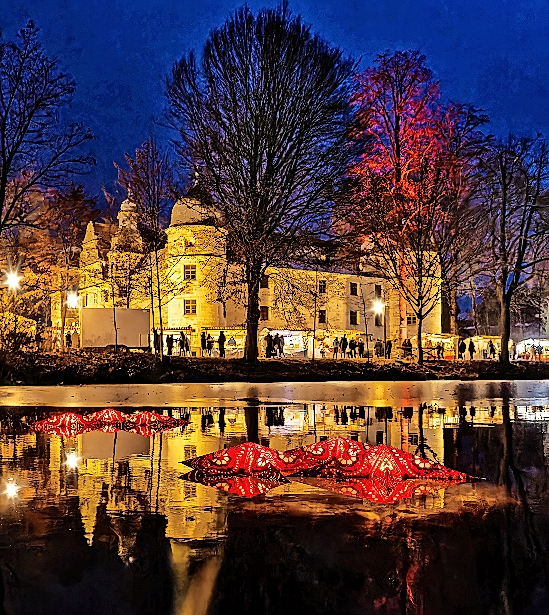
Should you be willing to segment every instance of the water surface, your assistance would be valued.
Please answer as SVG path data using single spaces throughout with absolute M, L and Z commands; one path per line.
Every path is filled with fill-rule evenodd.
M 546 552 L 549 539 L 547 472 L 549 390 L 545 382 L 431 383 L 330 383 L 5 388 L 0 391 L 3 408 L 0 418 L 1 493 L 12 483 L 20 487 L 16 498 L 0 493 L 0 593 L 6 614 L 250 614 L 453 614 L 549 613 Z M 375 444 L 384 442 L 413 453 L 420 452 L 453 468 L 484 479 L 385 505 L 350 497 L 320 487 L 313 481 L 292 481 L 257 498 L 243 499 L 207 486 L 182 480 L 182 460 L 250 440 L 283 451 L 337 435 Z M 69 409 L 84 414 L 113 405 L 131 413 L 142 408 L 191 420 L 188 426 L 146 438 L 121 431 L 84 433 L 72 438 L 34 433 L 27 427 L 34 421 Z M 76 469 L 66 465 L 68 456 L 79 458 Z

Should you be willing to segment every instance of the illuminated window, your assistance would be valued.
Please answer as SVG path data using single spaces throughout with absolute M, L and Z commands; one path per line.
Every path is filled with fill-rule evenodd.
M 184 265 L 184 279 L 187 280 L 195 280 L 196 278 L 196 265 Z
M 269 276 L 267 275 L 262 275 L 261 278 L 260 284 L 260 288 L 264 288 L 265 289 L 269 288 Z
M 381 299 L 382 295 L 382 289 L 381 285 L 377 284 L 375 284 L 374 287 L 374 298 L 377 299 Z
M 321 324 L 325 324 L 326 322 L 326 310 L 319 310 L 318 315 L 318 322 Z
M 197 311 L 196 300 L 189 300 L 185 299 L 184 302 L 184 314 L 187 315 L 196 315 Z
M 260 306 L 260 320 L 269 320 L 269 308 L 266 306 Z
M 350 324 L 353 325 L 358 325 L 358 312 L 356 311 L 350 311 Z
M 350 285 L 350 295 L 357 296 L 358 296 L 358 284 L 354 282 L 351 282 Z
M 324 294 L 327 292 L 326 289 L 326 280 L 319 280 L 318 285 L 318 293 L 320 294 Z
M 417 317 L 414 315 L 407 315 L 407 325 L 413 325 L 417 324 Z
M 184 448 L 184 459 L 187 460 L 193 458 L 197 456 L 197 450 L 195 445 L 185 445 Z

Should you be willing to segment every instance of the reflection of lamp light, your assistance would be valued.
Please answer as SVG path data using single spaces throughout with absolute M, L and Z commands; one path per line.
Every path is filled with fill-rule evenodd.
M 7 483 L 5 488 L 4 493 L 6 496 L 12 499 L 16 497 L 20 488 L 17 484 L 13 479 L 9 479 Z
M 382 300 L 378 299 L 373 302 L 373 309 L 376 314 L 382 314 L 384 310 L 384 304 Z
M 6 279 L 4 284 L 8 287 L 9 290 L 14 292 L 19 289 L 19 283 L 23 276 L 20 276 L 17 270 L 15 271 L 8 271 L 6 274 Z
M 79 304 L 79 297 L 77 293 L 73 291 L 67 293 L 67 307 L 71 309 L 75 309 L 78 308 Z
M 78 465 L 80 459 L 75 452 L 71 452 L 66 455 L 66 461 L 65 463 L 68 468 L 73 469 L 77 469 Z

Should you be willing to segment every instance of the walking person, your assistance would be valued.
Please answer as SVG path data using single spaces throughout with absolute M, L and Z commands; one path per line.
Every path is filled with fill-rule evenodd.
M 377 358 L 380 358 L 382 356 L 383 350 L 383 345 L 381 341 L 382 340 L 377 339 L 375 344 L 374 347 L 375 353 Z
M 359 358 L 363 358 L 364 356 L 364 342 L 361 337 L 358 341 L 357 346 Z
M 349 356 L 352 358 L 356 358 L 356 350 L 357 344 L 356 340 L 353 339 L 349 341 Z
M 208 334 L 206 342 L 207 344 L 207 351 L 209 356 L 212 356 L 212 352 L 214 344 L 214 340 L 212 336 L 209 334 Z
M 341 358 L 345 358 L 346 357 L 346 353 L 348 345 L 348 339 L 347 339 L 345 334 L 344 334 L 340 341 Z
M 206 353 L 207 349 L 207 340 L 206 333 L 203 331 L 201 334 L 201 356 L 204 357 Z
M 160 337 L 157 329 L 155 328 L 153 331 L 153 345 L 155 353 L 158 354 L 160 353 Z
M 470 355 L 470 360 L 473 360 L 473 357 L 476 351 L 475 345 L 474 344 L 472 340 L 471 339 L 468 346 L 468 350 Z
M 492 340 L 489 340 L 488 349 L 490 358 L 493 359 L 495 359 L 496 350 Z
M 386 344 L 386 348 L 385 353 L 387 359 L 389 359 L 391 358 L 392 346 L 392 342 L 391 340 L 387 340 Z
M 273 338 L 270 332 L 268 332 L 265 338 L 265 354 L 266 358 L 271 358 L 273 353 Z
M 275 358 L 279 356 L 280 345 L 279 347 L 279 335 L 280 334 L 276 333 L 275 334 L 272 341 L 273 353 L 272 353 Z
M 181 331 L 180 334 L 179 341 L 178 346 L 179 344 L 179 354 L 181 357 L 181 355 L 185 356 L 186 354 L 186 337 L 183 331 Z
M 224 358 L 225 356 L 225 343 L 226 339 L 225 335 L 223 331 L 221 331 L 218 338 L 217 343 L 218 341 L 219 354 L 220 358 Z
M 458 345 L 458 359 L 464 359 L 465 357 L 466 349 L 466 345 L 465 340 L 461 339 Z
M 66 347 L 70 349 L 72 346 L 72 337 L 70 332 L 67 332 L 65 336 L 65 343 Z
M 332 346 L 333 350 L 333 358 L 336 359 L 337 359 L 338 354 L 339 350 L 339 339 L 336 337 L 333 342 Z
M 174 339 L 172 334 L 170 334 L 166 337 L 167 355 L 170 356 L 172 355 L 172 353 L 174 343 Z
M 285 356 L 284 351 L 285 341 L 283 335 L 279 335 L 278 345 L 279 355 L 282 356 L 280 357 Z

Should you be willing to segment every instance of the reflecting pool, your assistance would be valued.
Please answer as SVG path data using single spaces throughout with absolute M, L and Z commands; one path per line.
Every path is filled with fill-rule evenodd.
M 4 614 L 172 614 L 182 615 L 253 614 L 383 614 L 432 615 L 521 613 L 534 615 L 549 613 L 548 567 L 549 515 L 547 488 L 549 399 L 546 383 L 382 383 L 336 383 L 316 385 L 224 385 L 185 387 L 98 388 L 2 389 L 0 417 L 0 601 Z M 343 493 L 316 479 L 293 478 L 257 497 L 244 498 L 180 477 L 190 469 L 180 462 L 248 441 L 284 451 L 336 436 L 373 444 L 388 444 L 482 479 L 420 493 L 386 504 Z M 113 405 L 127 416 L 151 412 L 188 424 L 162 429 L 64 429 L 55 434 L 33 431 L 34 423 L 69 412 L 84 419 Z

